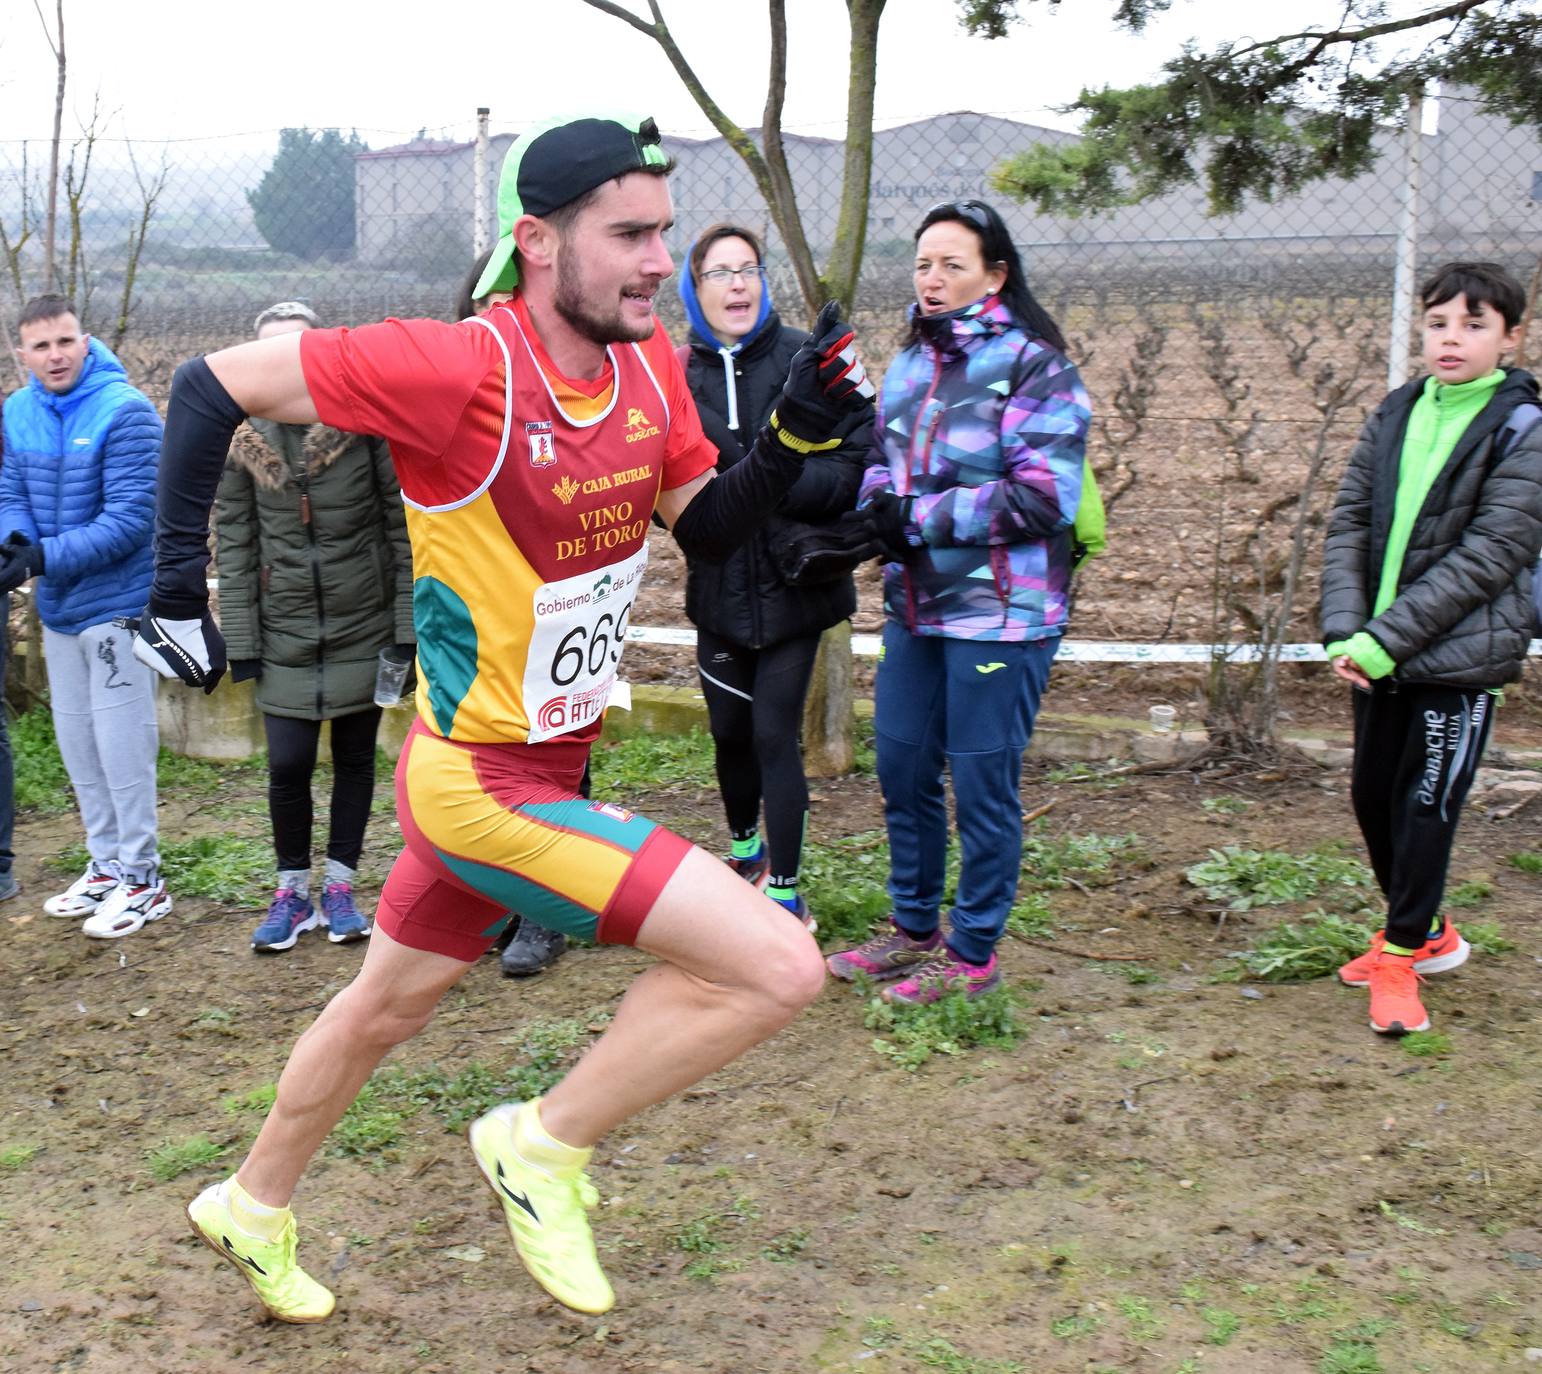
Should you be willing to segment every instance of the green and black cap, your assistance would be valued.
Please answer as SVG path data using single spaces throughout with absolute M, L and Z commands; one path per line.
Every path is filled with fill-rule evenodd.
M 522 134 L 510 148 L 503 163 L 498 192 L 499 238 L 472 295 L 476 299 L 495 291 L 512 291 L 520 281 L 512 228 L 521 215 L 546 216 L 605 182 L 629 172 L 668 163 L 654 119 L 621 113 L 557 118 L 538 125 Z

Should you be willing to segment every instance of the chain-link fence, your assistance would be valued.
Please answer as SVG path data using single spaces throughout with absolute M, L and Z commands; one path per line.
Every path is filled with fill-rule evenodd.
M 903 341 L 915 225 L 934 201 L 979 195 L 1003 208 L 1040 297 L 1066 330 L 1095 401 L 1092 455 L 1110 505 L 1110 550 L 1082 578 L 1075 629 L 1078 636 L 1149 640 L 1248 635 L 1277 614 L 1298 521 L 1305 521 L 1308 548 L 1284 637 L 1310 637 L 1316 531 L 1358 423 L 1386 388 L 1395 252 L 1408 179 L 1405 135 L 1388 129 L 1375 168 L 1352 182 L 1321 182 L 1294 197 L 1213 219 L 1198 187 L 1085 220 L 1041 215 L 993 191 L 991 170 L 1037 141 L 1060 142 L 1072 136 L 1006 116 L 952 112 L 876 132 L 867 247 L 854 322 L 877 370 Z M 304 298 L 329 322 L 356 323 L 390 314 L 452 317 L 512 134 L 492 134 L 480 160 L 474 123 L 429 137 L 287 131 L 280 140 L 76 146 L 60 192 L 57 268 L 95 333 L 118 341 L 133 379 L 159 400 L 181 358 L 248 336 L 254 314 L 277 299 Z M 1456 256 L 1507 263 L 1534 292 L 1542 233 L 1542 144 L 1535 133 L 1484 114 L 1469 97 L 1446 95 L 1435 130 L 1423 136 L 1417 226 L 1420 270 Z M 673 137 L 676 258 L 704 226 L 722 219 L 743 223 L 766 238 L 772 296 L 793 323 L 804 316 L 792 275 L 751 176 L 723 139 Z M 44 145 L 0 142 L 0 209 L 7 309 L 41 287 Z M 821 259 L 835 231 L 845 151 L 842 139 L 787 134 L 784 143 L 809 241 Z M 660 313 L 677 338 L 684 323 L 677 296 L 666 287 Z

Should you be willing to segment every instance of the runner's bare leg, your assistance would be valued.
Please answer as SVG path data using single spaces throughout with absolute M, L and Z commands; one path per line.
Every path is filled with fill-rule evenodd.
M 665 961 L 642 973 L 623 997 L 612 1024 L 572 1070 L 541 1102 L 541 1120 L 547 1132 L 568 1145 L 587 1147 L 624 1120 L 700 1080 L 779 1030 L 820 993 L 824 979 L 824 963 L 814 940 L 793 917 L 704 851 L 692 848 L 660 894 L 639 934 L 637 947 Z
M 713 1072 L 786 1025 L 821 989 L 825 971 L 815 942 L 787 912 L 754 890 L 713 857 L 693 848 L 662 891 L 639 934 L 638 947 L 666 961 L 644 972 L 625 994 L 612 1024 L 568 1076 L 542 1100 L 542 1121 L 549 1133 L 574 1147 L 591 1145 L 617 1124 Z M 441 997 L 471 966 L 461 961 L 403 946 L 377 929 L 359 974 L 299 1039 L 279 1080 L 277 1099 L 237 1177 L 243 1188 L 265 1206 L 286 1206 L 308 1162 L 387 1053 L 425 1027 Z
M 443 994 L 472 966 L 444 955 L 422 951 L 398 943 L 377 927 L 370 939 L 362 967 L 350 985 L 337 994 L 296 1043 L 278 1083 L 276 1100 L 236 1178 L 256 1201 L 272 1207 L 285 1207 L 314 1152 L 347 1110 L 386 1053 L 425 1027 Z

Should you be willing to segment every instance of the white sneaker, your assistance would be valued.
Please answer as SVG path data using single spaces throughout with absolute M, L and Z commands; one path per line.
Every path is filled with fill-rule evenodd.
M 162 880 L 158 878 L 151 884 L 137 884 L 119 883 L 82 927 L 83 933 L 90 937 L 107 939 L 120 938 L 135 933 L 147 923 L 161 918 L 171 911 L 173 904 Z
M 47 899 L 43 904 L 46 914 L 61 917 L 77 917 L 90 916 L 99 910 L 104 900 L 119 887 L 119 879 L 114 871 L 99 868 L 93 862 L 82 875 L 64 892 Z

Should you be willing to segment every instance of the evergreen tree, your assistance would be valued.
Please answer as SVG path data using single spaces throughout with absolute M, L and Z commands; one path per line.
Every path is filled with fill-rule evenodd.
M 258 230 L 274 250 L 310 260 L 344 256 L 352 251 L 356 234 L 354 157 L 368 148 L 354 132 L 345 137 L 336 129 L 315 131 L 305 128 L 283 128 L 277 155 L 256 189 L 246 192 Z
M 1308 26 L 1261 40 L 1238 38 L 1204 53 L 1192 41 L 1164 64 L 1162 78 L 1130 89 L 1087 88 L 1065 110 L 1085 114 L 1081 140 L 1071 143 L 1033 146 L 1004 164 L 993 177 L 999 189 L 1044 211 L 1075 214 L 1132 204 L 1196 181 L 1205 185 L 1212 213 L 1233 213 L 1247 198 L 1274 200 L 1318 179 L 1354 177 L 1372 166 L 1378 153 L 1372 139 L 1378 127 L 1401 117 L 1411 94 L 1438 80 L 1477 88 L 1482 108 L 1518 123 L 1542 129 L 1542 15 L 1535 0 L 1426 0 L 1412 12 L 1390 17 L 1385 0 L 1344 0 L 1337 26 Z M 1120 0 L 1112 21 L 1136 33 L 1172 0 Z M 998 5 L 960 0 L 966 24 L 986 31 L 1003 20 Z M 1239 24 L 1262 21 L 1239 6 Z M 1057 8 L 1064 0 L 1021 0 Z

